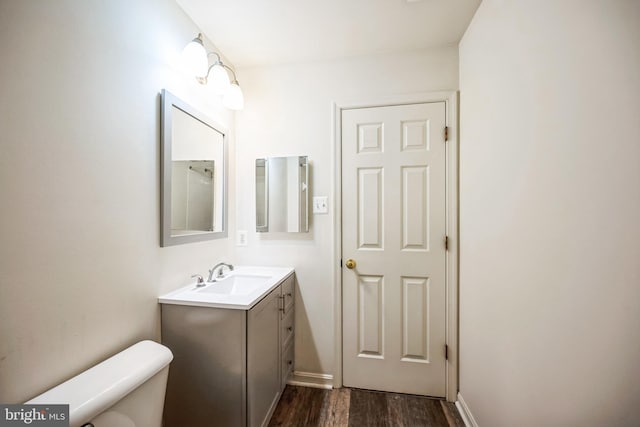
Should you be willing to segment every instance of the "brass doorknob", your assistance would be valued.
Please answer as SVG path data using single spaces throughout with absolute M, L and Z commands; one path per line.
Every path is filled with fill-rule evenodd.
M 352 259 L 347 259 L 345 264 L 348 269 L 352 269 L 356 267 L 356 261 Z

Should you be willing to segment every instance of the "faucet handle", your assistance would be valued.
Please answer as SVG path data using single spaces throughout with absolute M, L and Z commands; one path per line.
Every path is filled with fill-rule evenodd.
M 196 285 L 197 287 L 201 287 L 205 285 L 204 282 L 203 276 L 199 274 L 195 274 L 190 277 L 192 278 L 197 278 L 197 282 Z

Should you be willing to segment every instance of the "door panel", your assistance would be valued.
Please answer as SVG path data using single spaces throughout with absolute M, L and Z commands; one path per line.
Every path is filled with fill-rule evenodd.
M 358 283 L 358 305 L 357 309 L 358 313 L 358 356 L 379 358 L 383 356 L 384 341 L 383 330 L 384 317 L 383 308 L 383 301 L 384 293 L 382 277 L 378 276 L 360 276 Z
M 428 208 L 429 192 L 429 166 L 413 167 L 402 167 L 402 235 L 403 239 L 402 250 L 409 250 L 428 251 L 429 231 L 429 212 Z
M 430 353 L 429 344 L 429 278 L 417 278 L 401 277 L 402 286 L 402 360 L 416 362 L 424 363 L 429 361 L 428 357 Z
M 380 168 L 362 168 L 358 170 L 358 207 L 358 240 L 360 249 L 383 249 L 382 239 L 384 234 L 383 203 L 383 170 Z
M 445 271 L 446 263 L 444 241 L 446 231 L 445 144 L 444 138 L 445 116 L 445 102 L 342 110 L 342 246 L 343 258 L 356 259 L 356 268 L 343 270 L 343 381 L 345 386 L 436 396 L 445 396 Z

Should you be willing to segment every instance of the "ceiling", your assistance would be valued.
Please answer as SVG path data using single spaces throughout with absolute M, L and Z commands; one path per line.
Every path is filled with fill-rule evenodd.
M 417 50 L 455 44 L 460 40 L 481 0 L 257 0 L 176 0 L 179 4 L 207 36 L 236 67 L 240 67 L 344 58 L 373 54 Z

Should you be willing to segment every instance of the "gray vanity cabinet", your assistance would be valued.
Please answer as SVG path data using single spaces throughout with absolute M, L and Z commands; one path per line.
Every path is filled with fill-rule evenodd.
M 164 427 L 192 427 L 221 426 L 258 427 L 267 425 L 293 368 L 293 323 L 294 275 L 292 274 L 249 310 L 217 308 L 171 304 L 162 304 L 162 343 L 172 350 L 174 358 L 170 366 L 164 413 Z
M 281 296 L 279 288 L 272 292 L 248 312 L 247 329 L 247 410 L 249 417 L 249 426 L 260 426 L 264 424 L 265 415 L 270 413 L 277 403 L 281 393 L 279 367 L 280 362 L 279 341 L 279 335 Z

